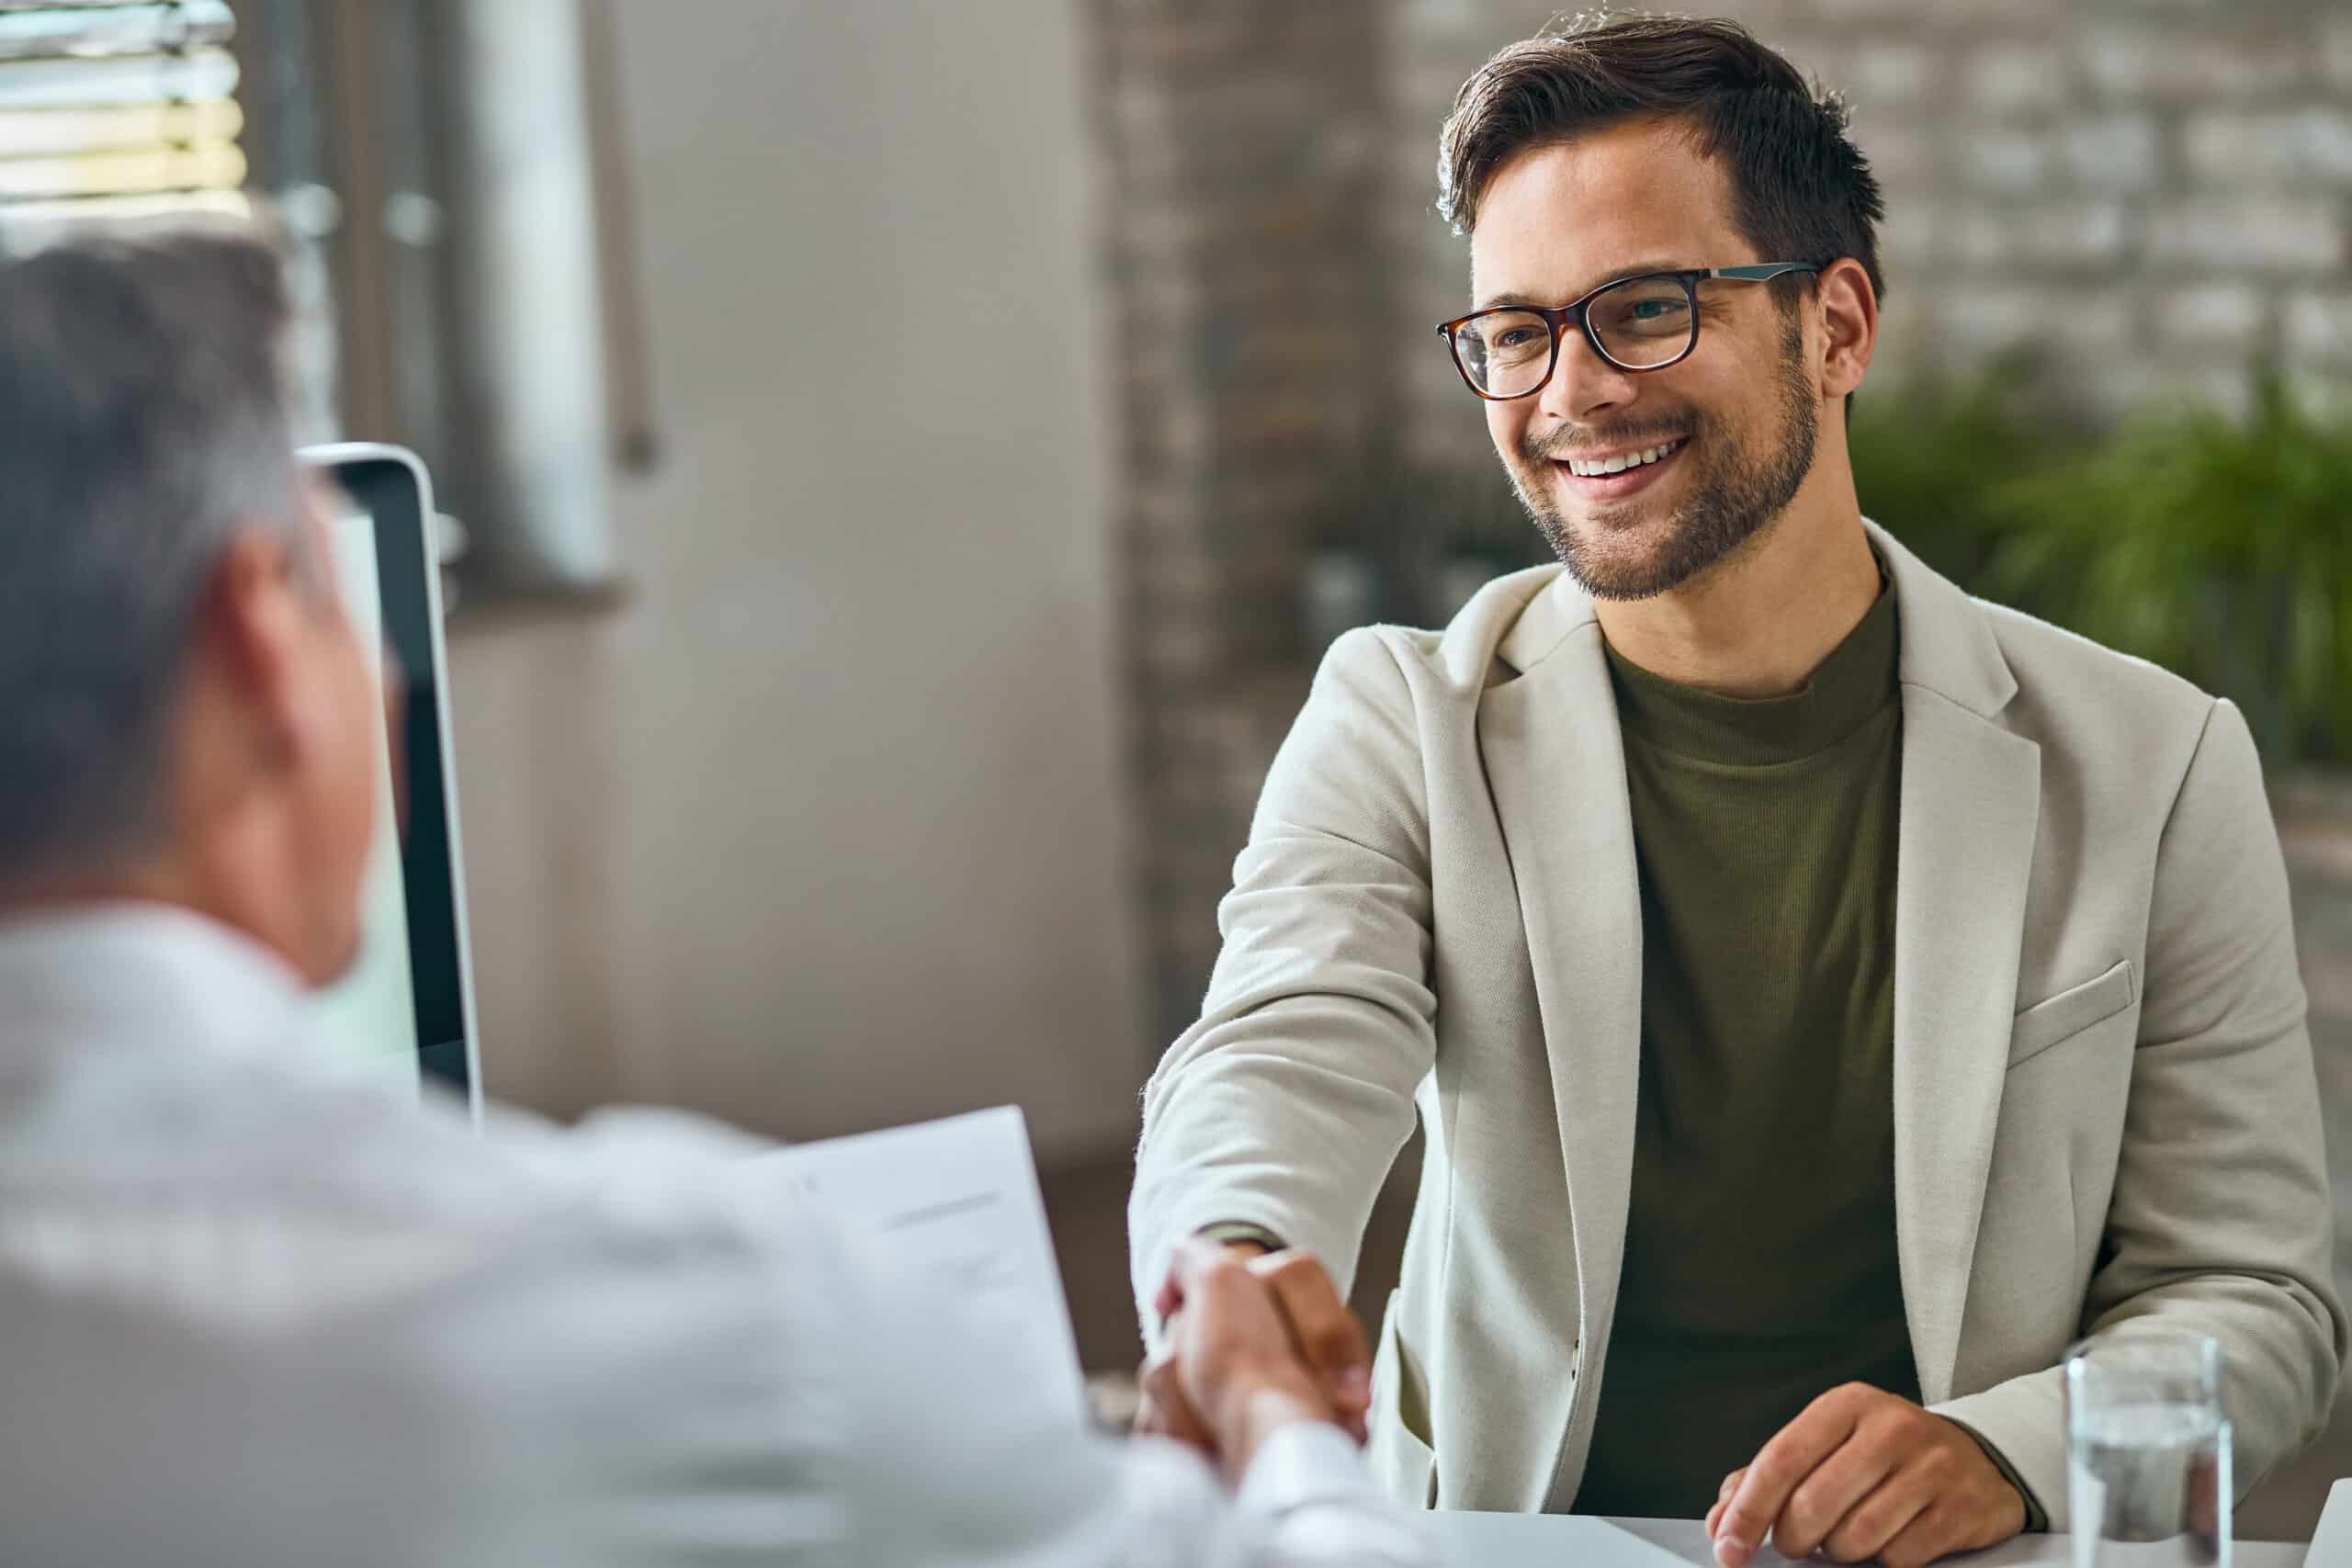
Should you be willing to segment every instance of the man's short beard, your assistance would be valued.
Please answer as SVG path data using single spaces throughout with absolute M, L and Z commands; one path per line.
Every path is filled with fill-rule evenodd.
M 1679 587 L 1734 555 L 1783 513 L 1813 467 L 1818 434 L 1818 409 L 1804 371 L 1802 324 L 1792 316 L 1782 337 L 1778 380 L 1781 417 L 1776 449 L 1758 457 L 1703 414 L 1695 413 L 1687 429 L 1690 456 L 1701 465 L 1688 477 L 1687 498 L 1671 518 L 1662 546 L 1647 558 L 1624 558 L 1608 547 L 1613 511 L 1628 516 L 1639 500 L 1597 510 L 1592 536 L 1580 539 L 1545 494 L 1531 490 L 1531 477 L 1540 475 L 1555 458 L 1544 443 L 1522 441 L 1519 465 L 1506 465 L 1518 498 L 1573 579 L 1596 599 L 1627 601 L 1651 598 Z

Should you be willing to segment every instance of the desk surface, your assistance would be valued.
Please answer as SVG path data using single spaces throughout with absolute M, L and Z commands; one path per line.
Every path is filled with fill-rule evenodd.
M 1573 1563 L 1578 1568 L 1716 1568 L 1702 1522 L 1679 1520 L 1601 1520 L 1578 1517 L 1441 1511 L 1424 1517 L 1447 1568 L 1534 1568 Z M 2038 1535 L 2022 1537 L 1982 1553 L 1951 1561 L 1974 1568 L 2054 1568 L 2070 1562 L 2068 1537 Z M 2308 1549 L 2304 1544 L 2234 1541 L 2233 1568 L 2301 1568 Z M 1777 1568 L 1789 1561 L 1767 1549 L 1755 1560 L 1761 1568 Z

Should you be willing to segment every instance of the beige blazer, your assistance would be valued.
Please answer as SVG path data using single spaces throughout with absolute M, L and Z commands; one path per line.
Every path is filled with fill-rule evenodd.
M 1200 1021 L 1171 1046 L 1148 1086 L 1131 1223 L 1136 1296 L 1148 1309 L 1175 1240 L 1211 1222 L 1250 1221 L 1319 1254 L 1346 1285 L 1373 1198 L 1419 1113 L 1428 1151 L 1398 1289 L 1378 1337 L 1372 1455 L 1387 1485 L 1429 1506 L 1565 1510 L 1577 1494 L 1603 1379 L 1625 1228 L 1636 1100 L 1642 930 L 1621 737 L 1592 604 L 1555 567 L 1493 581 L 1442 633 L 1366 627 L 1336 641 L 1272 771 L 1219 919 L 1225 941 Z M 2328 1410 L 2347 1335 L 2332 1275 L 2328 1186 L 2283 867 L 2254 746 L 2238 711 L 2158 669 L 1963 593 L 1872 526 L 1899 601 L 1903 719 L 1894 998 L 1895 1194 L 1902 1289 L 1924 1398 L 1995 1441 L 2067 1528 L 2061 1359 L 2077 1337 L 2164 1328 L 2218 1336 L 2229 1359 L 2241 1490 L 2311 1438 Z

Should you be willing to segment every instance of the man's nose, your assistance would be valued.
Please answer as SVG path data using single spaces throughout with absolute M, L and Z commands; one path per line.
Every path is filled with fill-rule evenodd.
M 1630 402 L 1637 390 L 1633 374 L 1601 357 L 1582 330 L 1571 324 L 1562 334 L 1558 357 L 1552 377 L 1538 395 L 1541 412 L 1565 423 L 1586 423 L 1596 414 Z

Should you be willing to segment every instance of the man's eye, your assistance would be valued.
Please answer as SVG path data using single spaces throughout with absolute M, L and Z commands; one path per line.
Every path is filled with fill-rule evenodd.
M 1679 314 L 1683 308 L 1681 302 L 1664 300 L 1645 300 L 1635 302 L 1633 307 L 1634 318 L 1640 321 L 1656 321 L 1671 314 Z
M 1497 348 L 1509 348 L 1521 346 L 1532 339 L 1534 334 L 1532 328 L 1518 327 L 1506 330 L 1495 338 L 1493 346 Z

